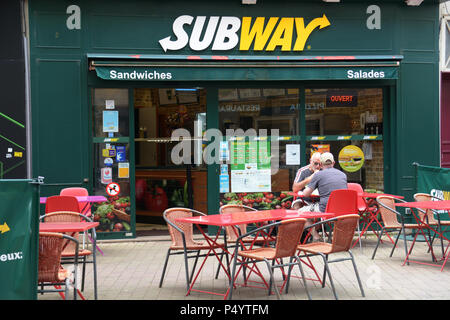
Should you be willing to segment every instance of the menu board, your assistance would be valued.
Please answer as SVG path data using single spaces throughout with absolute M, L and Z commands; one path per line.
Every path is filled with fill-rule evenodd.
M 270 150 L 270 141 L 265 137 L 263 138 L 257 138 L 254 140 L 246 141 L 243 139 L 231 142 L 231 192 L 271 192 L 271 173 Z

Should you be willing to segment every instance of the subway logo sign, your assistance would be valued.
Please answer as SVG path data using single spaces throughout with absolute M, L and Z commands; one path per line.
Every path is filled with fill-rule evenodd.
M 197 16 L 183 15 L 176 18 L 173 23 L 172 28 L 173 34 L 159 40 L 159 42 L 164 52 L 181 50 L 188 46 L 191 50 L 198 51 L 205 50 L 209 48 L 214 51 L 225 50 L 231 50 L 237 47 L 242 51 L 274 51 L 277 47 L 284 51 L 303 51 L 308 39 L 313 32 L 330 26 L 331 24 L 324 13 L 323 16 L 314 18 L 307 23 L 303 17 L 254 17 L 212 16 L 208 17 L 204 16 Z

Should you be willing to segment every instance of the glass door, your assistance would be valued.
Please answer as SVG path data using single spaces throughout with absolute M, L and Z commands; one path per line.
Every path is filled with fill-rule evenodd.
M 130 171 L 132 162 L 130 148 L 130 126 L 129 89 L 94 88 L 92 92 L 93 154 L 93 191 L 95 195 L 102 195 L 108 198 L 107 202 L 93 204 L 93 219 L 101 224 L 97 228 L 99 238 L 110 238 L 133 237 L 135 232 L 134 219 L 132 215 L 132 201 L 130 201 L 131 190 L 130 185 Z

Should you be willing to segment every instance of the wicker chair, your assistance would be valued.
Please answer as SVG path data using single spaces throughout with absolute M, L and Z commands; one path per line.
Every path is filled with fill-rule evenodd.
M 450 220 L 441 220 L 439 214 L 436 215 L 438 219 L 436 220 L 434 216 L 434 211 L 430 209 L 425 211 L 421 209 L 417 209 L 419 213 L 420 218 L 422 221 L 426 213 L 428 224 L 432 226 L 437 226 L 439 229 L 439 234 L 445 232 L 450 225 Z M 415 201 L 422 201 L 443 200 L 425 193 L 415 193 L 414 196 Z M 444 245 L 442 236 L 440 238 L 441 244 L 442 254 L 445 255 L 444 250 Z M 431 246 L 436 236 L 435 232 L 431 240 Z M 442 226 L 446 226 L 444 230 L 442 230 Z
M 321 224 L 334 222 L 334 230 L 332 239 L 332 243 L 318 242 L 298 245 L 297 249 L 299 250 L 299 258 L 301 252 L 304 252 L 306 257 L 319 255 L 323 258 L 324 264 L 324 272 L 322 284 L 322 288 L 325 286 L 326 278 L 326 274 L 328 273 L 332 290 L 336 300 L 339 299 L 337 295 L 328 265 L 331 263 L 351 260 L 354 268 L 360 290 L 363 297 L 365 296 L 361 281 L 358 273 L 356 264 L 352 253 L 350 249 L 357 224 L 359 220 L 359 215 L 355 214 L 348 215 L 343 215 L 330 219 L 319 222 L 308 227 L 311 228 Z M 328 260 L 328 257 L 331 253 L 348 252 L 350 256 L 349 258 L 341 258 L 334 260 Z
M 85 237 L 83 237 L 83 244 L 81 247 L 72 243 L 67 244 L 61 254 L 63 264 L 68 263 L 73 263 L 75 256 L 83 263 L 82 276 L 81 291 L 84 291 L 85 278 L 86 264 L 91 263 L 93 264 L 94 288 L 96 298 L 97 294 L 97 283 L 96 260 L 92 250 L 85 248 Z M 46 222 L 79 222 L 83 219 L 87 221 L 92 222 L 90 218 L 77 212 L 67 211 L 57 211 L 48 213 L 40 217 L 41 221 Z M 78 232 L 69 234 L 76 239 L 79 240 L 80 237 Z M 95 240 L 96 236 L 95 229 L 91 229 L 91 238 Z M 87 258 L 92 257 L 92 260 Z
M 207 256 L 204 254 L 200 254 L 202 250 L 209 250 L 218 248 L 224 245 L 217 244 L 213 246 L 203 241 L 195 241 L 193 238 L 193 224 L 176 222 L 175 219 L 180 218 L 191 217 L 195 215 L 206 215 L 203 213 L 192 209 L 184 208 L 168 208 L 163 213 L 163 217 L 167 224 L 172 243 L 168 249 L 161 277 L 159 287 L 161 287 L 163 282 L 169 258 L 170 255 L 183 254 L 184 256 L 185 271 L 187 291 L 189 291 L 189 285 L 191 282 L 196 266 L 199 257 Z M 188 259 L 196 258 L 190 276 L 189 275 Z M 191 253 L 195 253 L 195 255 L 191 255 Z
M 387 232 L 389 230 L 398 230 L 398 234 L 392 249 L 389 257 L 392 257 L 393 253 L 395 249 L 401 233 L 403 230 L 403 236 L 405 252 L 405 257 L 408 257 L 408 252 L 406 236 L 405 229 L 418 229 L 420 225 L 416 224 L 407 224 L 404 222 L 404 218 L 402 214 L 395 210 L 395 202 L 405 202 L 404 200 L 398 199 L 388 196 L 378 196 L 375 201 L 378 203 L 382 221 L 383 223 L 383 227 L 382 229 L 372 256 L 372 259 L 374 259 L 383 234 L 383 232 Z M 398 218 L 401 218 L 399 223 Z M 406 263 L 409 265 L 409 262 Z
M 69 290 L 69 286 L 71 281 L 71 272 L 61 267 L 61 256 L 64 242 L 69 241 L 74 244 L 75 248 L 78 249 L 78 242 L 75 238 L 59 233 L 47 233 L 41 232 L 39 235 L 39 250 L 38 273 L 38 286 L 42 287 L 36 291 L 42 294 L 46 292 L 59 292 L 63 299 L 67 298 Z M 74 269 L 73 299 L 76 299 L 77 295 L 77 287 L 76 283 L 77 275 L 77 269 L 78 257 L 75 250 Z M 49 289 L 45 290 L 43 286 L 54 286 L 54 289 Z M 60 288 L 64 284 L 64 289 Z
M 227 235 L 227 241 L 231 242 L 235 242 L 240 235 L 247 233 L 247 224 L 243 224 L 238 226 L 239 230 L 234 226 L 230 226 L 224 227 Z M 244 205 L 234 204 L 230 204 L 228 205 L 224 205 L 219 208 L 219 213 L 221 214 L 237 212 L 252 212 L 258 211 L 255 209 Z M 242 242 L 247 243 L 268 243 L 268 238 L 260 236 L 255 237 L 249 236 L 242 239 Z M 271 240 L 276 240 L 272 238 Z
M 291 219 L 269 224 L 253 230 L 239 237 L 236 241 L 234 259 L 230 283 L 228 299 L 232 299 L 232 296 L 237 266 L 252 263 L 265 262 L 270 274 L 269 294 L 273 284 L 278 299 L 281 299 L 280 294 L 275 285 L 273 274 L 273 269 L 288 266 L 290 267 L 287 281 L 291 272 L 291 266 L 297 265 L 301 273 L 307 296 L 311 299 L 307 286 L 306 281 L 301 264 L 301 260 L 295 254 L 296 249 L 303 231 L 306 219 Z M 257 233 L 267 227 L 271 228 L 278 227 L 275 247 L 261 247 L 253 249 L 244 250 L 240 250 L 239 242 L 246 237 Z M 284 258 L 290 258 L 290 263 L 276 263 Z M 242 261 L 238 262 L 238 256 L 242 258 Z
M 247 233 L 247 224 L 242 224 L 237 226 L 226 226 L 225 231 L 227 236 L 226 239 L 227 248 L 233 248 L 235 243 L 240 235 Z M 219 208 L 219 214 L 225 214 L 237 212 L 250 212 L 254 212 L 258 210 L 244 205 L 238 204 L 227 204 L 229 205 L 224 205 Z M 260 236 L 249 236 L 242 239 L 242 244 L 248 244 L 252 243 L 258 245 L 267 245 L 276 239 L 270 236 L 266 237 Z M 219 264 L 216 273 L 216 278 L 217 280 L 222 265 Z M 221 254 L 221 260 L 222 261 L 224 254 Z M 227 255 L 224 256 L 228 259 Z M 233 243 L 230 245 L 227 243 Z M 227 260 L 227 265 L 229 264 Z

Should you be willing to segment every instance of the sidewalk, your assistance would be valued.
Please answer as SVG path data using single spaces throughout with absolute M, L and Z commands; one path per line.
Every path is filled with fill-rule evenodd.
M 171 256 L 162 288 L 158 287 L 165 256 L 170 243 L 168 236 L 149 236 L 132 239 L 111 241 L 100 241 L 99 246 L 105 255 L 98 254 L 98 296 L 100 300 L 221 300 L 222 296 L 193 292 L 186 297 L 186 285 L 184 275 L 184 265 L 182 255 Z M 400 240 L 392 258 L 388 257 L 393 244 L 385 241 L 380 246 L 374 261 L 370 259 L 376 243 L 376 237 L 370 236 L 363 240 L 361 251 L 358 244 L 353 251 L 366 296 L 361 296 L 352 265 L 350 261 L 331 264 L 330 268 L 339 299 L 344 300 L 357 300 L 361 299 L 374 300 L 450 300 L 450 262 L 441 273 L 440 267 L 412 263 L 403 267 L 404 254 L 403 241 Z M 219 262 L 212 256 L 208 260 L 196 284 L 196 289 L 224 293 L 228 286 L 227 276 L 222 272 L 218 279 L 213 279 Z M 267 296 L 267 290 L 238 286 L 233 293 L 233 300 L 269 300 L 276 299 L 275 295 Z M 329 283 L 323 289 L 317 281 L 308 280 L 308 287 L 313 300 L 334 299 Z M 301 279 L 292 278 L 289 293 L 281 295 L 283 299 L 307 300 Z M 421 242 L 414 247 L 412 258 L 427 263 L 431 263 L 431 256 L 426 253 L 426 244 Z M 88 264 L 86 270 L 86 282 L 84 294 L 87 299 L 92 300 L 94 296 L 92 282 L 92 265 Z M 38 294 L 38 300 L 61 300 L 57 293 Z M 319 256 L 311 259 L 321 275 L 324 265 Z M 303 266 L 308 279 L 315 275 L 307 266 Z M 275 272 L 275 280 L 279 285 L 282 280 L 280 272 Z M 438 241 L 436 241 L 435 250 L 436 254 L 441 253 Z M 265 266 L 260 263 L 260 270 L 265 271 Z M 293 274 L 299 275 L 298 267 Z

